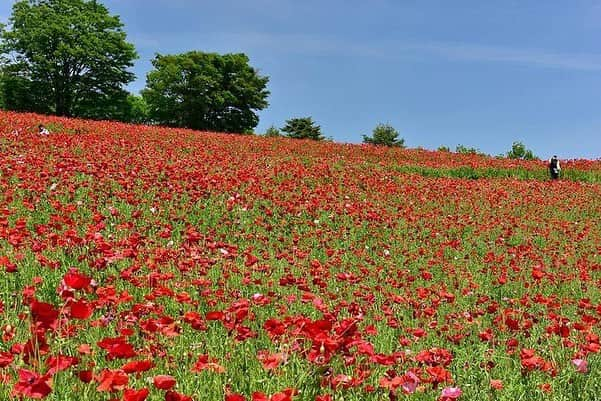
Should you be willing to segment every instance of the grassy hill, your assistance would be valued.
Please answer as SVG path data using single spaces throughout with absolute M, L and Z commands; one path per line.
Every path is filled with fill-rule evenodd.
M 601 310 L 601 161 L 562 161 L 564 179 L 549 182 L 544 161 L 514 161 L 472 155 L 221 134 L 0 112 L 0 268 L 5 272 L 0 283 L 0 396 L 65 400 L 301 400 L 598 400 L 601 387 L 600 328 Z M 41 122 L 53 132 L 48 138 L 35 134 Z

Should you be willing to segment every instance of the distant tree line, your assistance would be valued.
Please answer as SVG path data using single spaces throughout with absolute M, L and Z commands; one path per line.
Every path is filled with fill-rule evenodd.
M 0 48 L 3 56 L 0 87 L 5 109 L 91 118 L 109 118 L 122 119 L 128 103 L 128 93 L 122 87 L 135 79 L 134 74 L 128 71 L 137 57 L 134 46 L 126 42 L 126 36 L 119 18 L 110 15 L 104 6 L 95 2 L 76 0 L 65 0 L 29 1 L 21 0 L 14 3 L 8 27 L 4 27 L 0 35 Z
M 311 117 L 301 117 L 287 120 L 282 128 L 278 128 L 272 125 L 266 131 L 264 135 L 268 137 L 286 137 L 296 139 L 307 139 L 319 141 L 326 139 L 321 132 L 321 127 L 315 123 Z M 381 146 L 398 147 L 404 147 L 404 139 L 398 138 L 399 134 L 390 124 L 378 124 L 374 129 L 371 136 L 362 135 L 364 143 Z
M 147 74 L 145 87 L 138 96 L 123 89 L 136 78 L 129 70 L 138 56 L 133 45 L 128 42 L 120 18 L 110 14 L 105 6 L 94 0 L 19 0 L 14 3 L 7 25 L 0 25 L 0 107 L 11 110 L 96 119 L 108 119 L 134 123 L 143 123 L 233 133 L 252 133 L 259 121 L 257 112 L 267 107 L 269 77 L 262 76 L 250 64 L 246 54 L 220 54 L 195 51 L 172 55 L 157 54 L 152 61 L 153 69 Z M 265 133 L 266 137 L 284 136 L 295 139 L 326 140 L 320 128 L 310 116 L 288 119 L 282 128 L 271 126 Z M 388 124 L 377 124 L 370 135 L 363 135 L 363 142 L 370 145 L 403 148 L 406 143 L 395 128 Z M 530 160 L 537 157 L 520 142 L 514 142 L 511 150 L 504 155 L 509 158 Z M 456 153 L 483 154 L 478 149 L 457 145 Z M 438 150 L 449 151 L 445 146 Z
M 0 106 L 9 110 L 34 112 L 95 119 L 110 119 L 136 123 L 150 123 L 170 126 L 238 133 L 251 132 L 259 122 L 257 112 L 268 106 L 267 77 L 263 77 L 250 64 L 245 54 L 218 54 L 193 51 L 177 55 L 157 55 L 152 61 L 154 69 L 148 73 L 146 87 L 139 96 L 128 93 L 124 88 L 136 78 L 129 70 L 138 56 L 133 45 L 128 42 L 119 17 L 110 14 L 107 8 L 98 1 L 80 0 L 20 0 L 14 3 L 8 25 L 0 27 Z

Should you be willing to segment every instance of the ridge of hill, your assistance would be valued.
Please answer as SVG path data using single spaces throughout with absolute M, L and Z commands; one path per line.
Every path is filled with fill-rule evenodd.
M 253 147 L 267 155 L 271 155 L 279 149 L 284 154 L 317 158 L 335 158 L 371 164 L 373 168 L 384 168 L 407 174 L 416 174 L 428 177 L 477 179 L 488 178 L 509 178 L 527 180 L 549 180 L 546 160 L 519 160 L 478 154 L 428 150 L 419 148 L 400 149 L 362 144 L 351 144 L 290 139 L 285 137 L 269 138 L 257 135 L 243 135 L 197 131 L 186 129 L 146 125 L 137 125 L 108 121 L 99 121 L 24 113 L 0 111 L 0 134 L 5 137 L 14 137 L 14 133 L 20 133 L 21 138 L 35 136 L 38 124 L 44 124 L 54 135 L 61 134 L 69 136 L 93 136 L 96 140 L 100 137 L 108 135 L 113 136 L 148 135 L 167 136 L 172 140 L 174 136 L 184 137 L 202 135 L 208 140 L 224 141 L 229 143 L 233 140 L 238 140 Z M 561 160 L 562 170 L 562 179 L 590 183 L 601 183 L 601 159 L 594 160 L 584 159 Z

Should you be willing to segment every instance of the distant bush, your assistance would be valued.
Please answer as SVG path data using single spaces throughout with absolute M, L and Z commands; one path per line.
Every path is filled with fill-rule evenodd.
M 311 117 L 306 117 L 302 118 L 296 118 L 290 119 L 286 121 L 286 125 L 280 130 L 286 133 L 289 138 L 300 139 L 309 139 L 321 141 L 325 139 L 324 138 L 321 132 L 321 127 L 314 122 Z
M 484 179 L 512 178 L 522 180 L 529 180 L 548 181 L 548 172 L 546 168 L 542 168 L 531 170 L 519 167 L 510 168 L 461 166 L 454 168 L 448 168 L 432 167 L 412 165 L 403 165 L 395 168 L 396 171 L 407 174 L 417 174 L 426 177 L 449 178 L 469 179 L 473 180 Z M 566 170 L 562 178 L 567 181 L 583 182 L 596 184 L 601 183 L 601 174 L 597 171 L 584 171 L 574 169 L 570 170 Z
M 398 138 L 399 134 L 395 128 L 388 124 L 379 124 L 373 129 L 371 137 L 363 135 L 363 142 L 375 145 L 394 147 L 404 147 L 404 138 Z
M 269 137 L 279 137 L 283 136 L 278 128 L 273 125 L 272 125 L 265 131 L 264 136 Z
M 517 141 L 513 142 L 511 150 L 507 152 L 506 156 L 511 159 L 532 160 L 538 159 L 531 150 L 527 149 L 525 145 L 521 142 Z
M 456 153 L 465 154 L 472 154 L 484 156 L 489 156 L 478 149 L 473 147 L 467 147 L 463 145 L 459 144 L 458 146 L 457 144 L 455 151 Z

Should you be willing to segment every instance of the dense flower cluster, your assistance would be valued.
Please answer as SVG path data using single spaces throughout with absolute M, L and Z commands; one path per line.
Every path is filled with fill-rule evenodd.
M 518 398 L 541 400 L 553 393 L 565 398 L 577 392 L 583 400 L 595 400 L 600 373 L 601 291 L 601 184 L 507 178 L 467 179 L 435 177 L 399 169 L 403 166 L 542 170 L 541 162 L 507 161 L 470 155 L 218 134 L 0 112 L 0 268 L 4 278 L 0 286 L 0 397 L 62 399 L 143 401 L 148 399 L 254 401 L 425 399 L 452 400 Z M 599 174 L 600 161 L 572 161 L 563 167 Z M 51 129 L 51 136 L 37 136 L 35 127 L 42 122 Z

